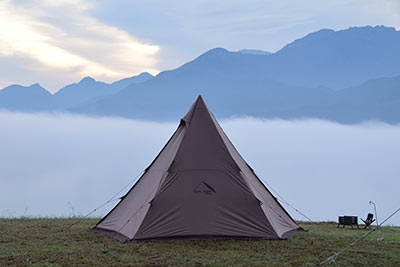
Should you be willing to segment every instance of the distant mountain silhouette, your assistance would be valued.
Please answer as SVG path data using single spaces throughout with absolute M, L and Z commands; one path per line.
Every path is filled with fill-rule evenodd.
M 116 93 L 130 85 L 143 82 L 153 78 L 151 74 L 144 72 L 137 76 L 134 76 L 117 81 L 111 84 L 97 81 L 90 77 L 85 77 L 79 82 L 68 85 L 59 90 L 53 95 L 41 86 L 37 84 L 28 87 L 17 85 L 12 85 L 0 90 L 0 109 L 4 109 L 24 111 L 38 111 L 59 110 L 63 110 L 87 103 L 90 103 L 108 95 L 111 95 Z
M 212 108 L 215 115 L 223 118 L 235 116 L 251 116 L 265 118 L 299 119 L 314 118 L 329 120 L 347 124 L 357 123 L 369 120 L 375 120 L 390 123 L 400 123 L 400 76 L 388 78 L 381 78 L 367 81 L 361 85 L 339 90 L 334 90 L 322 87 L 318 88 L 307 88 L 290 86 L 279 83 L 272 84 L 272 82 L 259 80 L 247 90 L 236 90 L 245 87 L 245 81 L 238 79 L 231 81 L 224 80 L 216 86 L 207 88 L 210 90 L 185 90 L 185 81 L 173 90 L 168 80 L 164 79 L 160 82 L 168 89 L 154 92 L 159 87 L 158 80 L 154 80 L 145 84 L 140 84 L 128 91 L 124 90 L 119 93 L 103 99 L 90 105 L 86 105 L 75 109 L 74 112 L 105 116 L 119 116 L 131 118 L 165 121 L 179 118 L 191 99 L 200 93 L 207 99 L 208 105 Z M 268 82 L 272 88 L 263 91 L 263 82 Z M 233 92 L 227 92 L 218 88 L 229 87 Z M 196 82 L 201 83 L 201 76 Z
M 345 89 L 335 92 L 335 106 L 330 106 L 330 116 L 331 118 L 335 116 L 340 121 L 345 121 L 350 123 L 357 122 L 366 117 L 376 120 L 384 121 L 390 123 L 400 123 L 400 75 L 389 78 L 380 78 L 368 81 L 359 86 Z M 341 108 L 337 107 L 341 104 Z
M 138 119 L 163 120 L 174 120 L 182 115 L 198 94 L 202 94 L 217 117 L 250 116 L 291 119 L 296 118 L 320 118 L 346 123 L 354 123 L 373 119 L 393 123 L 400 123 L 400 48 L 400 32 L 392 28 L 380 26 L 373 27 L 367 26 L 338 31 L 328 30 L 321 30 L 294 41 L 275 53 L 265 54 L 256 50 L 241 50 L 237 52 L 230 52 L 222 48 L 212 49 L 176 69 L 162 72 L 155 77 L 145 73 L 110 84 L 95 81 L 90 78 L 85 78 L 78 83 L 64 87 L 51 98 L 51 105 L 44 100 L 43 107 L 102 116 L 119 116 Z M 5 106 L 6 101 L 0 96 L 0 108 Z M 18 97 L 10 101 L 19 101 Z
M 400 75 L 395 77 L 374 79 L 366 82 L 358 86 L 352 87 L 331 92 L 317 102 L 299 107 L 290 107 L 285 110 L 279 111 L 274 111 L 263 114 L 264 118 L 272 118 L 277 117 L 285 119 L 294 119 L 315 118 L 335 121 L 347 124 L 351 124 L 369 120 L 380 121 L 395 124 L 400 123 Z
M 263 75 L 257 74 L 250 67 L 258 57 L 231 52 L 221 48 L 211 50 L 192 61 L 175 70 L 162 72 L 153 79 L 140 84 L 132 85 L 116 94 L 100 100 L 89 105 L 84 105 L 71 111 L 99 115 L 119 116 L 143 119 L 170 120 L 180 116 L 182 112 L 186 107 L 181 105 L 188 105 L 198 94 L 202 94 L 218 116 L 247 115 L 261 115 L 270 110 L 283 109 L 287 106 L 297 106 L 316 101 L 326 93 L 333 90 L 319 88 L 309 89 L 290 86 L 267 78 Z M 242 63 L 237 64 L 238 60 Z
M 272 78 L 292 84 L 307 86 L 326 86 L 334 88 L 343 88 L 357 85 L 369 79 L 394 76 L 400 74 L 400 51 L 398 48 L 400 45 L 400 31 L 390 27 L 377 26 L 375 27 L 368 26 L 364 27 L 355 27 L 344 30 L 337 31 L 329 30 L 321 30 L 310 34 L 287 45 L 279 51 L 269 56 L 266 70 Z
M 57 108 L 62 109 L 73 107 L 105 96 L 111 94 L 116 93 L 110 85 L 105 83 L 96 81 L 90 77 L 84 77 L 79 83 L 75 83 L 67 86 L 61 89 L 54 94 L 53 99 Z
M 272 53 L 270 52 L 261 50 L 249 49 L 244 49 L 237 51 L 240 53 L 252 55 L 268 55 Z
M 111 84 L 107 84 L 102 82 L 95 81 L 92 77 L 86 77 L 82 79 L 79 83 L 75 83 L 67 86 L 61 89 L 54 94 L 53 101 L 55 102 L 55 106 L 60 109 L 65 109 L 92 102 L 108 95 L 111 95 L 116 93 L 130 85 L 140 83 L 153 78 L 153 76 L 146 72 L 139 75 L 117 81 Z
M 112 85 L 114 91 L 119 91 L 127 87 L 132 84 L 145 82 L 146 81 L 155 77 L 153 76 L 147 72 L 144 72 L 137 76 L 134 76 L 117 81 L 111 84 L 111 87 Z
M 371 82 L 356 87 L 354 84 L 360 84 L 369 79 L 400 74 L 400 50 L 396 47 L 400 45 L 400 33 L 391 28 L 369 27 L 353 28 L 342 31 L 322 30 L 295 41 L 276 53 L 266 56 L 258 56 L 235 52 L 230 52 L 222 48 L 215 48 L 205 53 L 194 60 L 174 70 L 162 72 L 153 79 L 143 83 L 130 86 L 116 94 L 100 100 L 89 105 L 80 106 L 72 111 L 91 114 L 117 116 L 144 119 L 171 120 L 179 116 L 186 107 L 182 107 L 182 103 L 189 103 L 199 94 L 203 95 L 217 116 L 223 117 L 248 115 L 272 118 L 303 118 L 308 117 L 328 119 L 345 123 L 353 123 L 371 119 L 378 119 L 392 123 L 400 121 L 399 109 L 386 107 L 386 101 L 379 96 L 390 82 L 393 90 L 393 102 L 399 95 L 398 89 L 400 85 L 396 77 L 377 80 L 380 85 L 368 87 Z M 365 104 L 359 105 L 360 99 L 369 99 Z M 338 90 L 338 85 L 348 88 Z M 375 108 L 368 108 L 369 104 Z M 339 56 L 341 52 L 345 56 Z
M 12 85 L 0 90 L 0 109 L 6 109 L 14 111 L 20 111 L 29 112 L 41 110 L 45 110 L 53 108 L 51 101 L 52 95 L 45 89 L 38 84 L 34 84 L 30 86 Z

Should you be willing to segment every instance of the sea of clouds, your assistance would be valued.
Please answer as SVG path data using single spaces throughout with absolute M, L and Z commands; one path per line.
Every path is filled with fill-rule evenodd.
M 0 217 L 80 216 L 89 212 L 109 199 L 138 175 L 150 164 L 177 127 L 178 123 L 160 123 L 114 118 L 98 118 L 64 114 L 32 114 L 0 112 Z M 356 125 L 345 125 L 319 120 L 286 121 L 282 120 L 264 120 L 252 118 L 235 118 L 221 121 L 222 127 L 238 150 L 278 199 L 283 199 L 315 221 L 336 221 L 338 215 L 357 215 L 364 219 L 368 212 L 373 212 L 373 206 L 369 205 L 370 200 L 377 204 L 378 218 L 380 222 L 400 206 L 399 190 L 400 186 L 400 126 L 373 122 Z M 113 201 L 93 215 L 102 217 L 118 202 Z M 283 205 L 295 219 L 307 220 L 282 201 Z M 392 225 L 400 225 L 400 213 L 387 222 Z M 123 195 L 133 183 L 118 195 Z

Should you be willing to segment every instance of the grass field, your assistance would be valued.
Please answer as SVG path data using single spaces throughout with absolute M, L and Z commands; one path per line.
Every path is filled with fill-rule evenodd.
M 356 239 L 368 231 L 367 230 L 346 228 L 336 228 L 336 223 L 300 223 L 300 225 L 310 231 L 302 233 L 306 238 L 311 240 L 315 243 L 311 246 L 301 238 L 297 233 L 292 240 L 278 241 L 267 240 L 255 241 L 234 240 L 216 241 L 184 241 L 131 243 L 123 244 L 113 239 L 105 250 L 104 244 L 109 240 L 106 236 L 88 231 L 88 228 L 94 225 L 99 219 L 83 219 L 76 225 L 68 231 L 60 231 L 77 219 L 59 219 L 0 219 L 0 266 L 73 266 L 77 265 L 98 266 L 203 266 L 315 266 L 334 253 L 349 245 Z M 400 228 L 390 227 L 382 227 L 380 233 L 376 231 L 363 240 L 328 266 L 400 266 Z M 381 241 L 377 240 L 381 235 L 385 238 Z

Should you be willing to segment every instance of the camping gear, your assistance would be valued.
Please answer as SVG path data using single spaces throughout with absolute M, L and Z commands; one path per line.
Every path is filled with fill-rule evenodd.
M 376 205 L 373 201 L 369 201 L 369 205 L 373 205 L 374 206 L 374 210 L 376 221 L 376 225 L 379 225 L 378 221 L 378 217 L 376 207 Z
M 182 118 L 176 131 L 158 155 L 134 185 L 120 201 L 91 231 L 105 234 L 122 242 L 159 240 L 240 239 L 288 239 L 301 229 L 260 180 L 234 147 L 200 96 L 199 96 L 186 115 Z
M 396 210 L 390 215 L 381 223 L 376 225 L 377 226 L 373 228 L 359 238 L 353 242 L 347 247 L 336 253 L 337 252 L 334 253 L 329 257 L 325 260 L 320 263 L 319 266 L 321 266 L 331 261 L 335 261 L 336 258 L 340 256 L 345 252 L 353 247 L 359 242 L 376 230 L 387 221 L 392 217 L 398 212 L 400 211 L 400 208 L 399 208 Z M 384 238 L 380 239 L 381 240 Z
M 365 220 L 361 219 L 365 224 L 364 229 L 365 229 L 371 225 L 375 220 L 374 218 L 373 220 L 373 215 L 372 213 L 368 213 L 367 218 Z
M 354 224 L 355 225 L 359 228 L 358 221 L 358 217 L 356 216 L 339 216 L 338 219 L 338 228 L 341 225 L 343 225 L 343 229 L 346 225 L 351 226 L 352 229 Z

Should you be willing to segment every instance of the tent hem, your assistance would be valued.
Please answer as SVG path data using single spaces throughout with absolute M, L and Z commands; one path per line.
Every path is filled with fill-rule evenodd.
M 189 235 L 185 236 L 175 236 L 157 237 L 151 238 L 133 239 L 128 242 L 158 242 L 179 241 L 185 241 L 206 240 L 283 240 L 290 239 L 292 235 L 291 235 L 287 237 L 280 238 L 275 236 L 276 237 L 262 237 L 240 236 L 234 236 L 214 235 Z
M 298 228 L 290 230 L 286 232 L 282 235 L 282 239 L 291 239 L 293 236 L 294 235 L 299 232 L 303 230 L 301 229 L 303 228 L 299 227 Z
M 90 228 L 89 231 L 99 233 L 104 234 L 110 237 L 114 238 L 123 243 L 130 242 L 131 240 L 130 238 L 120 233 L 110 230 L 97 227 L 92 227 L 94 228 Z

